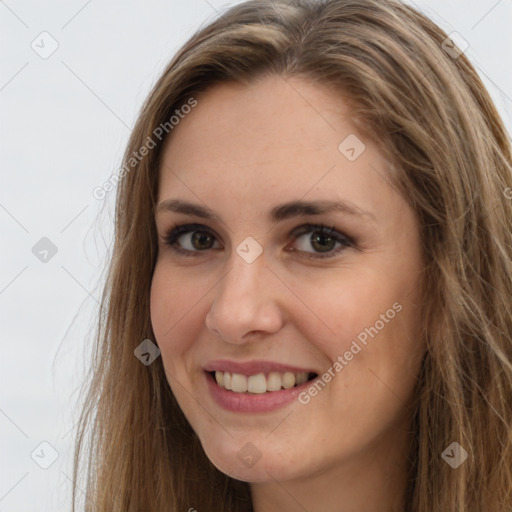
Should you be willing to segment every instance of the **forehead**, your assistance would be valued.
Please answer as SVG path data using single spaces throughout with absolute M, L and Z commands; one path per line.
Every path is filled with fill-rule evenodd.
M 169 145 L 178 146 L 186 142 L 188 147 L 193 146 L 200 155 L 207 151 L 220 154 L 229 146 L 231 159 L 243 150 L 243 157 L 253 154 L 263 158 L 262 149 L 286 155 L 290 151 L 302 148 L 312 150 L 323 148 L 335 152 L 343 134 L 347 135 L 355 131 L 348 105 L 340 94 L 328 89 L 321 88 L 302 78 L 287 78 L 271 75 L 259 79 L 247 85 L 229 82 L 215 85 L 199 96 L 197 105 L 172 132 Z M 187 154 L 189 160 L 195 155 Z
M 382 178 L 386 173 L 386 163 L 375 146 L 358 131 L 351 115 L 350 107 L 341 95 L 331 89 L 325 89 L 303 79 L 268 76 L 247 85 L 228 83 L 218 84 L 197 97 L 197 106 L 178 123 L 165 145 L 160 171 L 159 201 L 178 191 L 190 200 L 215 196 L 222 205 L 241 197 L 251 201 L 253 208 L 256 203 L 266 204 L 271 199 L 290 200 L 309 195 L 308 199 L 316 199 L 315 195 L 322 194 L 322 199 L 336 199 L 338 195 L 350 195 L 353 203 L 359 202 L 362 209 L 382 201 L 382 188 L 385 184 Z

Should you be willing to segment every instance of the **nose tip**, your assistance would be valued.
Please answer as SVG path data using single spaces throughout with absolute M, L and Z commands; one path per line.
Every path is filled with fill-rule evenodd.
M 266 309 L 252 312 L 245 314 L 237 306 L 232 308 L 226 313 L 220 313 L 216 310 L 212 309 L 208 312 L 205 323 L 208 329 L 220 338 L 225 341 L 232 344 L 241 344 L 255 341 L 259 337 L 276 332 L 280 329 L 281 323 L 277 312 Z
M 264 331 L 262 330 L 251 329 L 248 322 L 243 320 L 240 316 L 234 316 L 229 319 L 218 318 L 220 317 L 217 313 L 210 310 L 207 315 L 205 323 L 208 329 L 223 340 L 231 344 L 239 344 L 250 341 L 253 341 L 257 335 L 262 335 Z
M 244 343 L 256 340 L 254 336 L 275 333 L 281 328 L 283 321 L 283 313 L 277 299 L 276 282 L 270 284 L 270 280 L 275 279 L 262 260 L 248 263 L 235 255 L 239 259 L 216 288 L 214 297 L 210 309 L 206 315 L 205 322 L 207 328 L 225 341 L 232 343 Z

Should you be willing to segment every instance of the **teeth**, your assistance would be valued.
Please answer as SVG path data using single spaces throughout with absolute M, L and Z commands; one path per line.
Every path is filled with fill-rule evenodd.
M 228 390 L 231 390 L 232 388 L 231 386 L 232 378 L 231 374 L 226 372 L 223 376 L 223 387 Z
M 270 372 L 267 378 L 266 389 L 269 391 L 277 391 L 281 389 L 282 379 L 282 377 L 280 373 L 274 372 Z
M 232 374 L 231 381 L 231 387 L 232 391 L 237 392 L 246 392 L 248 389 L 247 377 L 245 375 L 237 374 Z
M 294 374 L 290 372 L 286 372 L 283 376 L 282 381 L 282 386 L 286 389 L 292 388 L 295 384 L 296 380 Z
M 248 391 L 251 393 L 257 393 L 259 394 L 267 392 L 267 386 L 265 374 L 261 373 L 256 375 L 252 375 L 248 377 Z
M 303 372 L 296 374 L 296 383 L 297 385 L 301 385 L 307 382 L 308 378 L 308 373 L 304 372 Z
M 302 372 L 296 373 L 288 372 L 283 373 L 275 372 L 271 372 L 267 375 L 260 373 L 255 375 L 247 376 L 235 373 L 216 371 L 215 376 L 217 384 L 225 389 L 240 393 L 246 393 L 261 394 L 270 391 L 277 391 L 283 389 L 289 389 L 307 382 L 308 378 L 308 372 Z

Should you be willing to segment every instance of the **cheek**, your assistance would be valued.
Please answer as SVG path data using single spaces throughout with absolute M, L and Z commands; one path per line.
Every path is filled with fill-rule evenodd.
M 181 278 L 177 277 L 176 270 L 166 269 L 164 265 L 157 263 L 153 276 L 150 295 L 150 307 L 151 321 L 156 340 L 162 353 L 164 364 L 170 359 L 169 355 L 175 355 L 183 353 L 194 338 L 196 328 L 200 329 L 201 325 L 198 319 L 201 299 L 204 295 L 204 291 Z
M 326 369 L 331 375 L 324 376 L 332 382 L 330 390 L 336 394 L 350 388 L 352 399 L 359 403 L 372 403 L 378 395 L 379 377 L 406 400 L 418 370 L 420 361 L 424 351 L 419 342 L 420 311 L 418 305 L 416 284 L 411 279 L 377 267 L 357 272 L 353 269 L 341 272 L 334 278 L 316 281 L 315 286 L 302 284 L 297 281 L 294 285 L 297 294 L 308 307 L 295 316 L 299 328 L 305 337 L 332 362 Z M 343 400 L 352 402 L 345 394 Z M 386 397 L 390 393 L 384 390 Z
M 353 269 L 344 269 L 312 282 L 308 280 L 297 280 L 290 285 L 301 300 L 301 305 L 297 307 L 295 318 L 300 325 L 303 332 L 308 334 L 307 339 L 321 341 L 330 356 L 349 349 L 352 340 L 376 324 L 379 331 L 388 330 L 400 315 L 405 316 L 396 309 L 403 310 L 406 299 L 406 288 L 402 282 L 390 280 L 384 281 L 381 269 L 360 271 Z M 360 338 L 364 340 L 364 333 Z M 392 306 L 398 302 L 400 305 Z

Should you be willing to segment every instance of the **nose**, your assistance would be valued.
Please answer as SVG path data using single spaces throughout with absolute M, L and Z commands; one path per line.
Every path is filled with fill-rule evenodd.
M 213 301 L 205 320 L 207 328 L 227 342 L 234 344 L 243 344 L 254 340 L 254 334 L 263 336 L 277 332 L 281 329 L 284 322 L 284 313 L 278 297 L 279 291 L 282 285 L 268 268 L 262 255 L 250 264 L 245 261 L 237 254 L 233 253 L 231 268 L 215 288 Z

